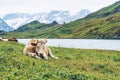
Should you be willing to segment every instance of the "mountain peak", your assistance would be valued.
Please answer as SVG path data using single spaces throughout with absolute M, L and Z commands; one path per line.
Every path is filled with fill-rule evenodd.
M 4 31 L 7 32 L 15 30 L 11 27 L 0 18 L 0 31 Z

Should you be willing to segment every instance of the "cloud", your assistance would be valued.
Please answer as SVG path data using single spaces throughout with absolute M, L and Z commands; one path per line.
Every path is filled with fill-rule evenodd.
M 78 11 L 82 9 L 88 9 L 92 11 L 95 11 L 101 8 L 109 5 L 119 0 L 0 0 L 0 12 L 3 13 L 19 12 L 25 12 L 32 13 L 44 11 L 57 10 L 67 10 Z

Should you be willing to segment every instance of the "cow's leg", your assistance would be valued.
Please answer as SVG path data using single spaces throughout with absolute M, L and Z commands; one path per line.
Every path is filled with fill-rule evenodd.
M 28 53 L 28 56 L 35 57 L 33 58 L 41 59 L 39 56 L 38 57 L 36 53 Z
M 56 59 L 60 59 L 59 58 L 53 55 L 50 49 L 49 50 L 49 56 Z
M 46 53 L 43 53 L 43 57 L 46 59 L 48 59 L 48 55 L 47 57 Z

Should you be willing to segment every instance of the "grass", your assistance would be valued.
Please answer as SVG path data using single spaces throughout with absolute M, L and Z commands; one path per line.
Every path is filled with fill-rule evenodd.
M 47 60 L 40 60 L 27 56 L 23 55 L 22 52 L 25 45 L 13 42 L 0 42 L 0 80 L 119 80 L 120 78 L 120 52 L 118 51 L 99 50 L 93 50 L 75 49 L 69 48 L 51 47 L 53 54 L 59 57 L 61 59 L 57 60 L 50 58 Z

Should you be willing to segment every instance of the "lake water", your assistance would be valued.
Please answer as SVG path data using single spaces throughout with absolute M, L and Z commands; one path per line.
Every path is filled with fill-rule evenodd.
M 60 47 L 73 48 L 88 49 L 96 49 L 111 50 L 119 50 L 120 52 L 120 40 L 103 40 L 99 39 L 101 40 L 97 39 L 48 39 L 48 41 L 47 45 L 50 46 Z M 17 40 L 21 43 L 27 44 L 28 43 L 30 39 L 19 39 Z

